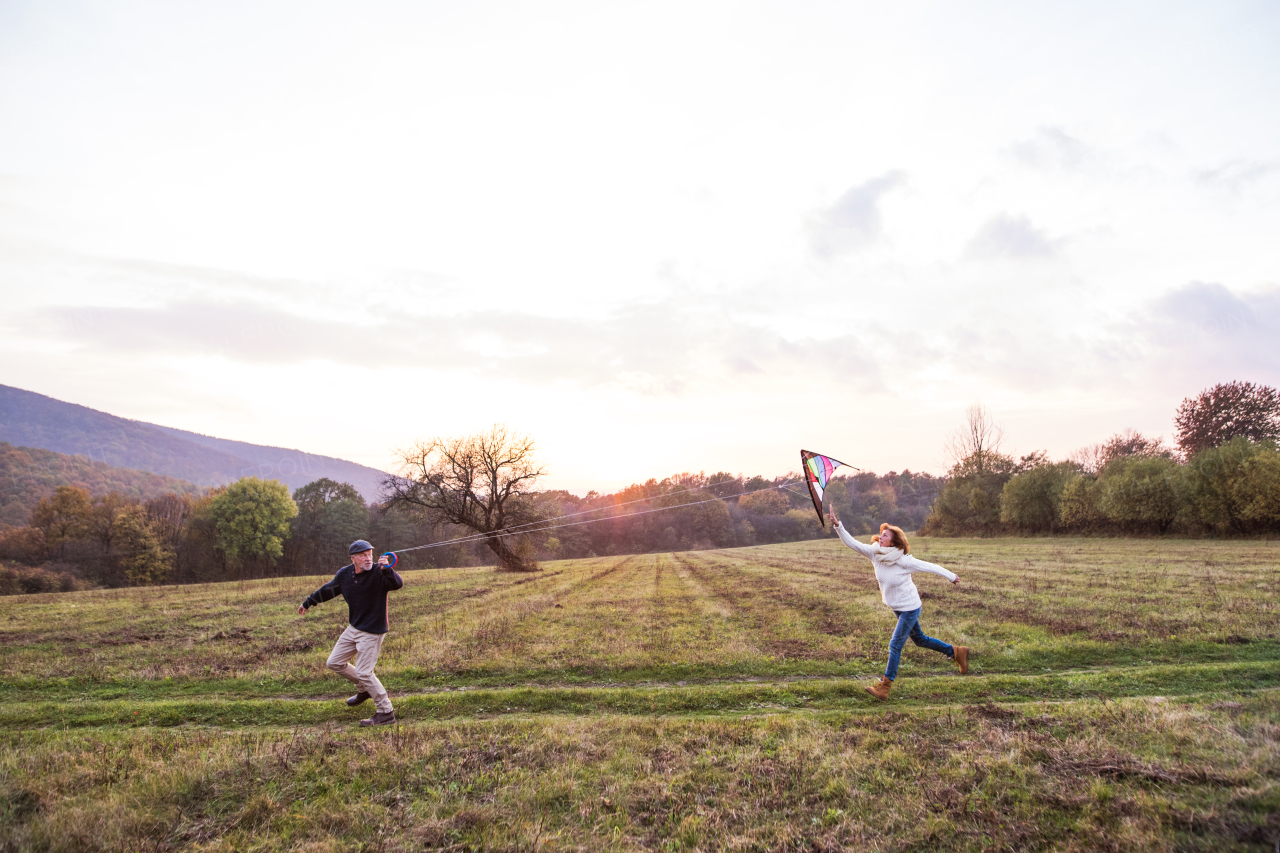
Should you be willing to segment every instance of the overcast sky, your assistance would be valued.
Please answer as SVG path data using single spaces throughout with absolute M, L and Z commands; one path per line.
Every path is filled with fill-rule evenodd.
M 857 3 L 528 3 L 0 2 L 0 382 L 133 418 L 233 439 L 292 447 L 384 467 L 412 440 L 505 422 L 535 436 L 556 487 L 603 490 L 684 470 L 778 474 L 796 468 L 801 446 L 875 470 L 945 471 L 942 444 L 971 402 L 983 401 L 1006 426 L 1008 450 L 1066 453 L 1128 427 L 1168 437 L 1179 400 L 1220 381 L 1280 382 L 1280 5 L 1265 2 Z

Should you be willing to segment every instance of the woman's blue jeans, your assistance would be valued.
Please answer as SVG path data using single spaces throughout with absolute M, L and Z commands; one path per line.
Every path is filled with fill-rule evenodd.
M 899 618 L 890 642 L 890 652 L 884 676 L 891 680 L 896 680 L 902 651 L 908 638 L 916 645 L 942 653 L 950 657 L 954 657 L 954 651 L 951 645 L 925 635 L 919 626 L 921 608 L 909 611 L 894 611 Z

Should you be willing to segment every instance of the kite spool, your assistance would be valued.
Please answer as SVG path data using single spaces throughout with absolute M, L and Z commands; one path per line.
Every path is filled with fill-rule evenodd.
M 389 568 L 394 568 L 397 562 L 397 555 L 393 552 L 387 552 L 382 555 L 382 557 L 390 557 L 390 562 L 384 567 Z

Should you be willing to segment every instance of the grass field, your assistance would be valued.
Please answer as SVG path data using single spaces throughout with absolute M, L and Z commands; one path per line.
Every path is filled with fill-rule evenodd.
M 915 552 L 962 575 L 960 587 L 920 575 L 926 633 L 973 648 L 970 676 L 958 677 L 944 657 L 909 646 L 891 702 L 875 703 L 860 687 L 881 672 L 893 617 L 880 603 L 870 564 L 832 541 L 731 550 L 564 561 L 529 577 L 473 568 L 407 573 L 405 588 L 391 596 L 392 628 L 377 671 L 396 702 L 399 726 L 357 730 L 345 683 L 323 667 L 347 614 L 340 599 L 297 617 L 294 608 L 323 578 L 0 598 L 0 848 L 10 850 L 1047 850 L 1277 850 L 1280 839 L 1280 543 L 1091 539 L 917 540 Z

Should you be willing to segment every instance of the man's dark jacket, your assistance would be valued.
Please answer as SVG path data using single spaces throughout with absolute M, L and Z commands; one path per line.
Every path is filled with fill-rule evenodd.
M 392 568 L 374 566 L 368 571 L 356 573 L 353 565 L 349 564 L 338 571 L 332 580 L 321 587 L 305 599 L 302 606 L 308 608 L 341 595 L 348 604 L 350 625 L 358 630 L 374 634 L 383 634 L 388 632 L 387 607 L 387 592 L 403 587 L 403 580 Z

